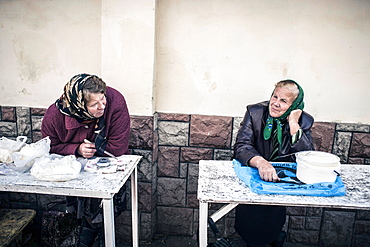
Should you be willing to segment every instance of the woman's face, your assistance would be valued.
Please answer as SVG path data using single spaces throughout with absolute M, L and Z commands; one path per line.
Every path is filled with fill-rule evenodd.
M 105 94 L 99 93 L 92 93 L 90 94 L 89 95 L 89 100 L 86 105 L 87 109 L 91 115 L 92 115 L 97 118 L 103 116 L 106 104 L 106 99 Z
M 277 118 L 281 116 L 287 111 L 294 101 L 295 97 L 293 93 L 289 88 L 283 87 L 276 87 L 270 99 L 269 112 L 271 117 Z

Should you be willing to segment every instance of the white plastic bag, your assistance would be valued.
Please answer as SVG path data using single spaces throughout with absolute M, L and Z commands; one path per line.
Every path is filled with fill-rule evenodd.
M 50 148 L 50 139 L 49 137 L 45 137 L 37 142 L 36 143 L 28 144 L 22 148 L 19 152 L 14 152 L 12 155 L 13 160 L 16 167 L 32 166 L 36 158 L 42 157 L 43 156 L 49 154 Z
M 13 153 L 20 150 L 22 147 L 26 145 L 27 136 L 18 136 L 15 141 L 7 138 L 5 137 L 1 137 L 0 140 L 0 161 L 5 163 L 9 163 L 13 162 L 12 153 Z
M 77 161 L 76 157 L 73 155 L 63 156 L 55 154 L 50 154 L 36 159 L 31 169 L 31 175 L 40 180 L 51 181 L 65 181 L 73 179 L 78 177 L 81 170 L 81 163 Z

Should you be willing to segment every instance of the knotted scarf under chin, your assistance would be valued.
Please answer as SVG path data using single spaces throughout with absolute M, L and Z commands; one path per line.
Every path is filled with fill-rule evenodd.
M 304 104 L 303 97 L 304 99 L 304 94 L 303 90 L 297 82 L 296 84 L 299 90 L 299 93 L 297 97 L 292 104 L 285 113 L 281 116 L 277 118 L 274 118 L 269 115 L 269 116 L 266 121 L 266 125 L 264 129 L 264 139 L 266 140 L 270 139 L 271 136 L 274 130 L 273 131 L 274 126 L 274 122 L 276 123 L 277 133 L 277 139 L 280 145 L 282 144 L 282 126 L 283 126 L 286 119 L 292 111 L 298 109 L 303 110 L 304 108 Z M 270 103 L 269 106 L 270 108 Z

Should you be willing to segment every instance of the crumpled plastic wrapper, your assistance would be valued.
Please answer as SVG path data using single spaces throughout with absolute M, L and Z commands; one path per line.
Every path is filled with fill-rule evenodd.
M 35 177 L 35 178 L 39 180 L 50 181 L 66 181 L 77 178 L 79 176 L 81 169 L 81 164 L 74 155 L 63 156 L 54 154 L 50 154 L 52 155 L 47 155 L 36 159 L 31 169 L 31 175 Z
M 49 137 L 46 137 L 42 139 L 35 143 L 28 144 L 21 148 L 19 152 L 14 152 L 12 155 L 13 160 L 16 167 L 32 166 L 36 158 L 38 158 L 49 154 L 50 148 L 50 144 L 51 142 Z
M 27 136 L 19 136 L 15 139 L 17 140 L 12 140 L 5 137 L 1 137 L 0 140 L 0 161 L 5 163 L 9 163 L 13 162 L 12 154 L 15 152 L 19 151 L 20 149 L 26 145 Z

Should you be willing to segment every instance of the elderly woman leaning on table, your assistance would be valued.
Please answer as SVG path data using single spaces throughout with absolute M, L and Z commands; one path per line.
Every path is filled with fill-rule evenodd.
M 314 149 L 312 139 L 310 132 L 314 121 L 313 117 L 303 111 L 304 104 L 303 99 L 304 94 L 303 90 L 295 81 L 289 80 L 285 80 L 277 83 L 269 101 L 267 101 L 247 106 L 247 110 L 239 131 L 234 148 L 234 158 L 243 164 L 258 168 L 260 177 L 264 180 L 274 182 L 278 181 L 279 179 L 270 161 L 279 162 L 283 161 L 288 162 L 294 162 L 294 155 L 288 155 L 300 151 Z M 282 246 L 286 237 L 286 233 L 281 230 L 286 220 L 286 208 L 279 206 L 238 205 L 236 209 L 235 228 L 238 233 L 246 242 L 250 246 L 263 246 L 267 244 L 271 244 L 271 246 Z
M 129 114 L 125 100 L 121 93 L 111 87 L 107 87 L 104 81 L 96 75 L 80 74 L 75 76 L 65 85 L 63 95 L 53 104 L 48 109 L 45 114 L 42 122 L 41 131 L 43 137 L 49 136 L 51 141 L 51 146 L 50 153 L 54 153 L 62 155 L 74 155 L 86 158 L 90 158 L 94 156 L 105 156 L 104 150 L 116 156 L 128 154 L 130 123 L 130 119 Z M 67 211 L 71 213 L 77 213 L 77 218 L 81 219 L 81 231 L 77 246 L 92 246 L 98 235 L 99 246 L 104 246 L 103 222 L 103 218 L 100 205 L 100 199 L 67 197 Z M 125 208 L 125 186 L 115 196 L 115 202 L 120 200 L 121 204 L 115 204 L 115 213 L 121 213 Z

